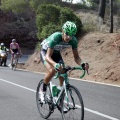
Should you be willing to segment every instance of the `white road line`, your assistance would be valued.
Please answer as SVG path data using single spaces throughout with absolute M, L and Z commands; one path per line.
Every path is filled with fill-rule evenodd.
M 119 120 L 119 119 L 106 115 L 101 113 L 97 111 L 92 110 L 87 108 L 84 109 L 89 112 L 90 112 L 103 117 L 106 118 L 110 119 L 111 120 Z M 25 87 L 15 83 L 2 79 L 0 79 L 0 81 L 1 81 L 14 85 L 27 90 L 34 92 L 36 92 L 36 90 L 31 89 L 27 87 Z M 79 105 L 79 107 L 80 107 L 80 106 Z
M 96 114 L 105 118 L 107 118 L 111 120 L 120 120 L 117 118 L 115 118 L 101 113 L 97 111 L 92 110 L 87 108 L 85 108 L 86 111 Z
M 0 81 L 1 81 L 14 85 L 22 88 L 33 92 L 36 92 L 36 90 L 31 89 L 20 85 L 12 82 L 6 81 L 8 80 L 0 79 Z

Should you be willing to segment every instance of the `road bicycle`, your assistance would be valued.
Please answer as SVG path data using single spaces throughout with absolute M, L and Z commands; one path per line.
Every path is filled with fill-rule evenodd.
M 43 79 L 41 80 L 40 81 L 37 87 L 36 96 L 37 107 L 40 114 L 42 118 L 46 119 L 50 117 L 50 116 L 54 111 L 57 108 L 60 112 L 62 116 L 62 120 L 83 120 L 84 118 L 84 105 L 82 97 L 80 91 L 74 86 L 69 83 L 68 72 L 75 70 L 81 70 L 83 71 L 81 76 L 79 77 L 81 78 L 85 76 L 86 70 L 83 70 L 81 66 L 73 67 L 68 66 L 63 68 L 64 72 L 65 73 L 57 72 L 57 74 L 53 77 L 56 79 L 60 76 L 64 78 L 63 86 L 62 86 L 61 90 L 58 95 L 59 96 L 55 97 L 53 92 L 52 85 L 53 85 L 51 80 L 47 86 L 47 89 L 45 97 L 45 103 L 42 103 L 40 97 L 40 91 L 42 87 L 43 83 Z M 64 109 L 68 109 L 67 110 L 65 113 Z
M 19 56 L 19 54 L 14 54 L 14 57 L 12 66 L 12 70 L 14 70 L 15 71 L 17 67 Z

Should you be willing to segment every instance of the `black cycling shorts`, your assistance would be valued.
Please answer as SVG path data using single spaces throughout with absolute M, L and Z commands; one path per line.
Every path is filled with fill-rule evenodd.
M 11 50 L 15 53 L 18 53 L 18 49 L 13 49 Z
M 51 57 L 53 60 L 54 61 L 57 63 L 61 63 L 64 64 L 64 62 L 60 53 L 61 52 L 53 52 L 53 53 Z M 40 57 L 43 64 L 45 64 L 46 61 L 45 58 L 47 51 L 47 50 L 42 49 L 40 53 Z

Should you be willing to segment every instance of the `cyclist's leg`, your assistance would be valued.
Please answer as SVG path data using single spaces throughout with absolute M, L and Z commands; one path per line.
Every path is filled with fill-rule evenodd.
M 44 83 L 47 84 L 49 83 L 52 78 L 55 74 L 55 72 L 54 67 L 47 62 L 45 60 L 46 51 L 45 50 L 41 50 L 40 55 L 41 60 L 44 65 L 46 69 L 46 73 L 44 79 Z
M 12 53 L 11 56 L 11 65 L 13 65 L 14 53 Z
M 18 62 L 19 56 L 20 55 L 18 51 L 16 54 L 17 63 Z
M 53 110 L 51 99 L 51 95 L 52 97 L 50 90 L 50 84 L 47 85 L 47 88 L 45 100 L 45 105 L 41 100 L 41 96 L 40 92 L 43 86 L 43 79 L 41 80 L 40 81 L 37 87 L 36 96 L 37 107 L 40 114 L 42 118 L 43 118 L 47 119 L 51 114 Z
M 44 78 L 44 83 L 47 84 L 49 83 L 52 78 L 55 74 L 55 70 L 54 70 L 53 66 L 52 66 L 48 63 L 47 62 L 44 64 L 47 71 Z
M 59 85 L 62 86 L 63 85 L 63 81 L 64 81 L 63 77 L 59 77 Z
M 64 65 L 64 62 L 60 53 L 61 52 L 53 52 L 52 58 L 56 63 L 60 63 L 60 64 Z M 63 84 L 63 79 L 64 81 L 63 77 L 59 77 L 59 85 L 62 86 Z M 56 58 L 56 56 L 57 56 L 57 57 Z
M 41 98 L 41 101 L 44 102 L 45 102 L 44 97 L 47 89 L 47 85 L 55 74 L 55 72 L 54 67 L 45 61 L 46 50 L 45 52 L 45 50 L 41 50 L 40 55 L 41 60 L 44 65 L 46 69 L 46 73 L 44 79 L 43 83 L 44 81 L 43 86 L 43 87 L 41 91 L 40 90 L 41 96 L 40 94 Z
M 11 60 L 11 64 L 13 64 L 13 60 L 17 58 L 14 57 L 17 57 L 18 51 L 18 49 L 13 49 L 12 51 L 15 53 L 12 53 Z
M 63 77 L 59 77 L 59 85 L 62 86 L 63 85 L 63 81 L 64 81 Z

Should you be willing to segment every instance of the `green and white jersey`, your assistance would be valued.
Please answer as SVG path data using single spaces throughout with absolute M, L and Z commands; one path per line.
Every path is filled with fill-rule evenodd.
M 71 40 L 67 43 L 62 41 L 62 33 L 60 32 L 56 32 L 54 33 L 44 40 L 43 41 L 41 44 L 43 49 L 46 50 L 49 48 L 51 48 L 55 50 L 56 51 L 61 51 L 66 48 L 71 47 L 73 48 L 71 49 L 77 49 L 78 45 L 78 41 L 77 41 L 76 37 L 73 36 Z

